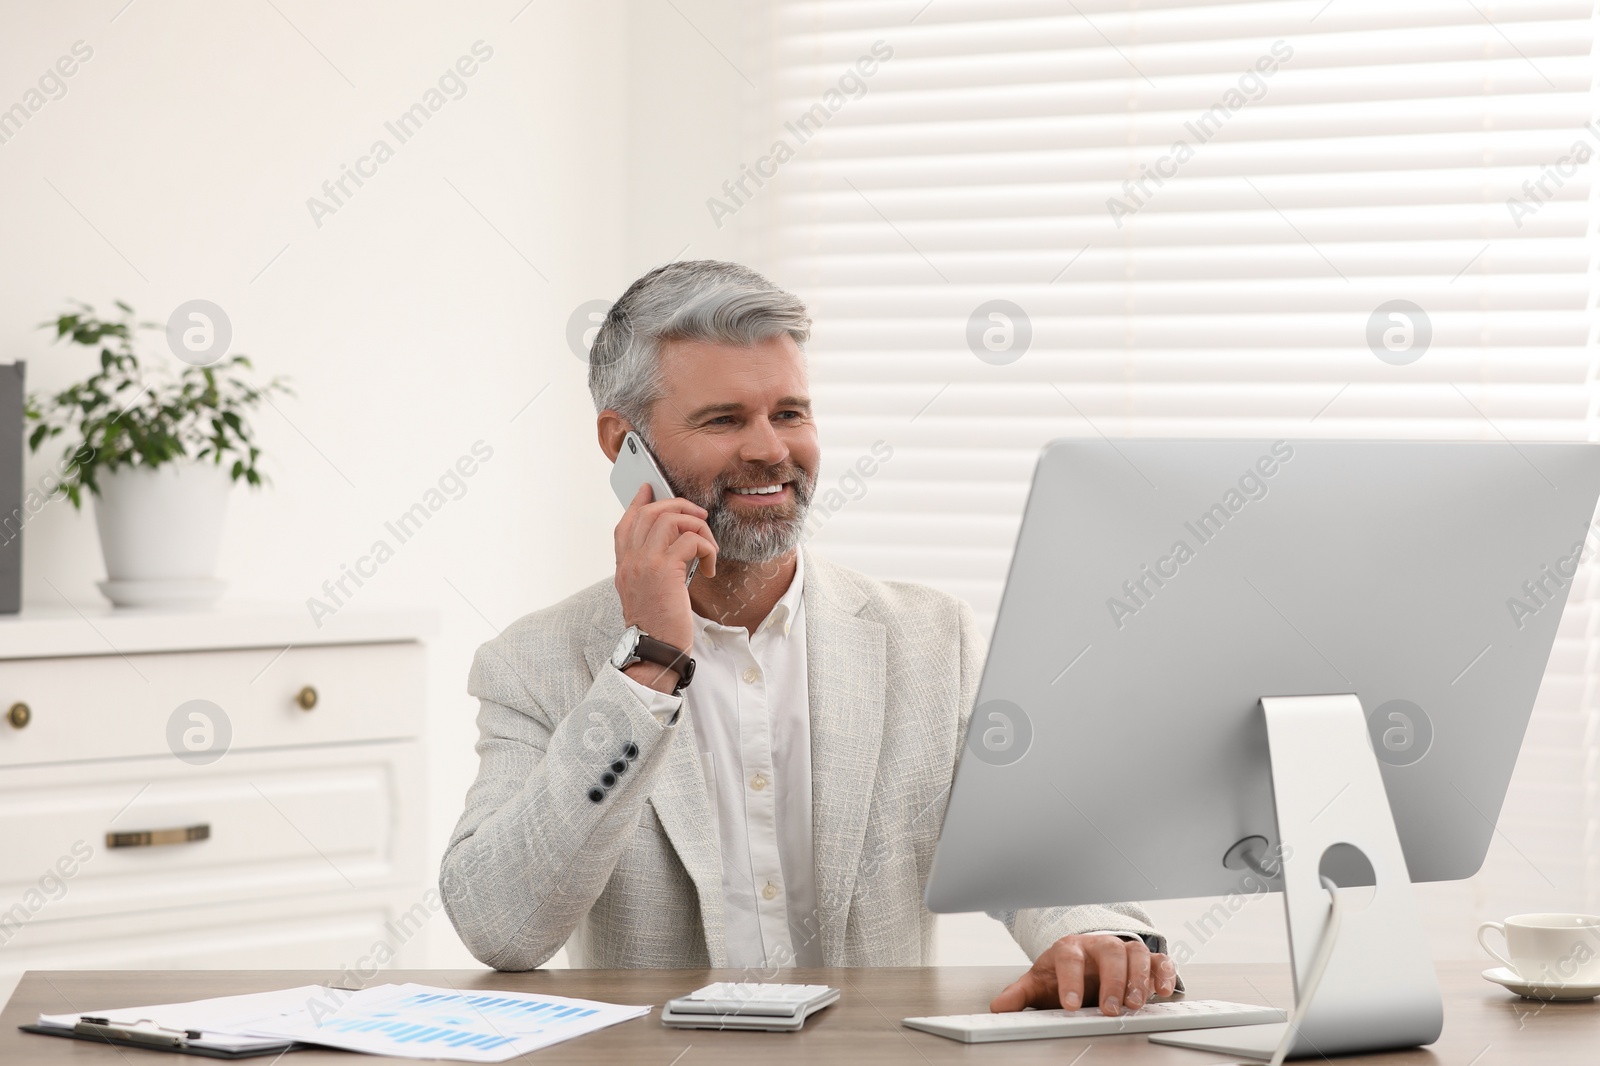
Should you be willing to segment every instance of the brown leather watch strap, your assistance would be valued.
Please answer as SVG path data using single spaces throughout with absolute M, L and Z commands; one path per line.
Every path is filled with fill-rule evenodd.
M 677 696 L 693 677 L 695 661 L 688 653 L 662 641 L 641 633 L 635 646 L 633 654 L 641 659 L 678 672 L 679 678 L 672 694 Z

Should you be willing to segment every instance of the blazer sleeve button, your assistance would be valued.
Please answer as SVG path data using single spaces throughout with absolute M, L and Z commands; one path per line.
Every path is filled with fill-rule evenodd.
M 587 795 L 589 800 L 595 803 L 599 803 L 603 800 L 605 793 L 602 788 L 596 786 L 589 789 Z

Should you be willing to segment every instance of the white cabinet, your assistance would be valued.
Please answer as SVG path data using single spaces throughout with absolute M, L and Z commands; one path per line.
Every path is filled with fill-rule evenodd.
M 421 965 L 424 925 L 444 919 L 424 841 L 424 650 L 420 640 L 434 629 L 427 613 L 343 611 L 320 629 L 297 607 L 227 608 L 184 614 L 99 610 L 36 612 L 0 619 L 0 988 L 26 969 L 100 967 L 292 967 L 371 970 L 374 964 Z

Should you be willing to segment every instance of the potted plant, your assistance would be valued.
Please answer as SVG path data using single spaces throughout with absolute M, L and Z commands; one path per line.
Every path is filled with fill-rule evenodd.
M 273 393 L 290 391 L 280 378 L 255 387 L 240 372 L 254 369 L 246 355 L 225 356 L 208 365 L 144 366 L 134 350 L 135 331 L 163 327 L 134 321 L 134 309 L 119 300 L 120 320 L 101 319 L 87 303 L 40 326 L 55 329 L 56 339 L 99 349 L 99 368 L 92 376 L 49 397 L 30 395 L 25 415 L 36 424 L 27 438 L 31 452 L 66 432 L 71 440 L 64 454 L 64 473 L 57 491 L 81 509 L 85 490 L 95 497 L 95 515 L 108 578 L 99 588 L 117 606 L 202 605 L 220 596 L 224 584 L 214 574 L 227 498 L 236 480 L 259 487 L 264 481 L 256 466 L 260 454 L 245 416 Z

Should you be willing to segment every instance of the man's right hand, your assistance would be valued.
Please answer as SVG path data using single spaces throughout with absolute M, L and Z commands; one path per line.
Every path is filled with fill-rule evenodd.
M 653 502 L 653 489 L 643 483 L 617 525 L 614 538 L 616 557 L 615 584 L 619 594 L 624 621 L 656 639 L 688 652 L 692 645 L 692 613 L 686 582 L 690 561 L 700 557 L 702 572 L 714 577 L 718 547 L 706 521 L 707 511 L 681 496 Z M 677 677 L 670 675 L 664 686 L 636 678 L 646 684 L 669 692 Z M 648 665 L 660 673 L 661 669 L 652 664 L 636 664 L 629 671 Z

